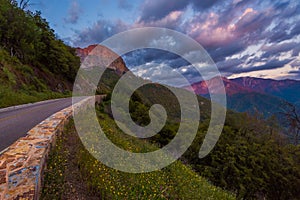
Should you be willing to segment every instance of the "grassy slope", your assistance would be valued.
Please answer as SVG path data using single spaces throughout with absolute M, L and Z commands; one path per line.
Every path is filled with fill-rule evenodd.
M 154 172 L 141 174 L 134 174 L 124 173 L 107 167 L 91 156 L 88 151 L 84 149 L 75 131 L 72 123 L 65 135 L 59 140 L 54 151 L 52 151 L 45 176 L 45 183 L 43 190 L 42 199 L 71 199 L 77 197 L 79 191 L 82 198 L 93 199 L 234 199 L 234 196 L 210 184 L 206 180 L 199 176 L 189 167 L 184 165 L 179 161 L 176 162 L 162 170 Z M 122 148 L 129 149 L 136 152 L 157 148 L 150 143 L 129 137 L 124 136 L 107 115 L 99 112 L 101 125 L 108 137 Z M 73 181 L 73 186 L 71 189 L 69 184 L 65 184 L 70 182 L 70 172 L 77 175 L 77 183 Z M 72 168 L 69 164 L 70 159 L 70 155 L 75 155 L 75 161 Z M 67 144 L 72 141 L 69 136 L 77 141 L 71 145 Z M 85 137 L 94 137 L 92 132 Z M 87 188 L 85 192 L 81 188 Z
M 76 198 L 68 191 L 73 190 L 79 190 L 73 194 L 86 196 L 89 193 L 88 199 L 126 199 L 234 199 L 233 195 L 214 186 L 198 175 L 188 166 L 184 165 L 181 161 L 177 161 L 165 169 L 151 173 L 135 174 L 124 173 L 110 168 L 97 161 L 82 145 L 72 125 L 65 136 L 60 139 L 55 150 L 53 151 L 48 164 L 48 169 L 45 175 L 45 184 L 43 190 L 43 199 Z M 119 130 L 113 120 L 106 114 L 102 111 L 107 111 L 105 104 L 98 112 L 99 123 L 109 139 L 120 147 L 129 151 L 138 152 L 143 152 L 152 151 L 158 148 L 155 144 L 152 144 L 145 140 L 140 140 L 124 134 Z M 164 103 L 173 98 L 172 94 L 161 86 L 155 84 L 151 84 L 137 91 L 138 96 L 141 97 L 146 104 L 151 105 L 154 103 Z M 100 87 L 100 92 L 109 93 L 119 78 L 113 71 L 109 70 L 104 73 Z M 76 188 L 70 188 L 68 183 L 72 178 L 68 175 L 70 171 L 75 172 L 76 176 L 81 180 L 76 185 L 82 185 Z M 176 119 L 178 110 L 171 104 L 165 104 L 167 110 L 176 110 L 171 113 L 171 118 Z M 89 141 L 98 136 L 93 132 L 87 134 L 85 139 Z M 201 97 L 203 110 L 207 101 Z M 70 145 L 69 141 L 73 141 L 75 137 L 76 142 Z M 75 155 L 76 159 L 70 159 L 70 155 Z M 69 165 L 70 160 L 75 160 L 71 166 Z M 86 194 L 82 188 L 88 188 Z M 153 94 L 149 96 L 145 96 L 142 94 Z M 86 116 L 87 121 L 90 118 Z
M 6 51 L 0 49 L 0 108 L 5 107 L 27 103 L 39 101 L 49 99 L 65 97 L 71 94 L 70 90 L 72 84 L 65 80 L 61 77 L 55 75 L 45 69 L 40 69 L 30 66 L 22 64 L 18 59 L 14 57 L 10 57 Z
M 275 121 L 265 121 L 258 116 L 253 117 L 245 114 L 228 111 L 224 128 L 221 136 L 213 151 L 204 159 L 198 159 L 198 153 L 208 127 L 210 119 L 210 102 L 202 97 L 198 98 L 201 114 L 201 123 L 196 137 L 193 144 L 181 159 L 185 162 L 189 163 L 198 174 L 204 176 L 217 185 L 233 192 L 238 195 L 238 198 L 248 199 L 259 198 L 263 196 L 267 199 L 273 199 L 277 197 L 284 199 L 293 198 L 297 199 L 299 190 L 296 186 L 299 182 L 299 156 L 295 155 L 294 150 L 289 150 L 285 138 L 279 134 Z M 148 140 L 156 145 L 163 146 L 172 140 L 177 131 L 178 123 L 178 118 L 180 111 L 176 105 L 176 98 L 163 86 L 156 84 L 150 84 L 137 90 L 134 96 L 135 102 L 131 114 L 131 116 L 136 123 L 143 124 L 147 119 L 149 107 L 154 104 L 162 104 L 167 111 L 169 118 L 168 122 L 161 132 Z M 141 106 L 138 102 L 143 102 L 146 108 Z M 109 107 L 103 109 L 109 113 Z M 178 89 L 182 94 L 186 91 Z M 299 146 L 294 148 L 299 150 Z M 259 152 L 256 148 L 260 149 Z

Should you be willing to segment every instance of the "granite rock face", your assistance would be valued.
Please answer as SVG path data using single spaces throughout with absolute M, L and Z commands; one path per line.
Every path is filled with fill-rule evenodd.
M 99 67 L 107 67 L 113 70 L 117 73 L 121 75 L 129 71 L 129 69 L 127 68 L 125 63 L 121 56 L 120 56 L 108 48 L 104 46 L 100 45 L 90 45 L 89 47 L 85 48 L 77 48 L 76 51 L 77 55 L 80 57 L 82 64 L 88 68 L 89 66 L 93 66 L 97 65 Z M 111 64 L 110 61 L 114 61 Z

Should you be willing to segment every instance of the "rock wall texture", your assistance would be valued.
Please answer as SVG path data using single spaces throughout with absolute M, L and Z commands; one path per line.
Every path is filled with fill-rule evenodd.
M 43 170 L 45 166 L 48 155 L 55 143 L 56 138 L 62 133 L 65 125 L 72 116 L 73 110 L 80 110 L 85 108 L 95 102 L 95 97 L 89 97 L 76 104 L 65 109 L 51 116 L 39 124 L 27 133 L 27 136 L 21 138 L 12 145 L 4 152 L 0 156 L 0 199 L 2 200 L 6 199 L 9 200 L 22 199 L 26 200 L 39 198 L 39 191 L 41 186 Z

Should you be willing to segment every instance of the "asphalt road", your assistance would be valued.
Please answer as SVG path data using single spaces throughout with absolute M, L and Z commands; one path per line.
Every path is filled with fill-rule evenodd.
M 41 122 L 53 114 L 59 111 L 72 105 L 72 98 L 64 98 L 66 99 L 52 100 L 54 101 L 41 102 L 37 104 L 32 104 L 25 107 L 9 111 L 4 111 L 4 112 L 0 110 L 0 152 L 4 150 L 21 137 L 25 136 L 28 131 Z M 77 102 L 81 100 L 83 98 L 78 98 Z

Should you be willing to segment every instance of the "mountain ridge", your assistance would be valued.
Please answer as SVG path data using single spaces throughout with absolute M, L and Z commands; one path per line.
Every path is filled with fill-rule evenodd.
M 222 77 L 226 93 L 227 99 L 227 107 L 235 111 L 242 112 L 247 112 L 254 113 L 259 112 L 268 117 L 274 114 L 278 115 L 278 110 L 286 103 L 284 102 L 289 102 L 295 105 L 299 105 L 300 99 L 300 95 L 294 91 L 300 91 L 300 81 L 288 79 L 284 80 L 263 79 L 259 78 L 248 77 L 244 77 L 233 79 L 229 79 L 225 77 Z M 186 89 L 194 92 L 199 95 L 209 98 L 210 93 L 215 94 L 222 94 L 224 90 L 219 87 L 218 78 L 213 78 L 206 81 L 202 81 L 195 83 L 190 86 L 184 87 Z M 211 90 L 209 93 L 208 89 L 208 85 Z
M 294 93 L 293 100 L 294 101 L 290 101 L 290 99 L 285 97 L 285 90 L 291 90 L 291 86 L 296 87 L 300 89 L 300 80 L 287 79 L 281 80 L 268 79 L 249 77 L 241 77 L 233 79 L 229 79 L 225 77 L 221 77 L 224 84 L 227 95 L 231 95 L 239 93 L 243 93 L 254 92 L 263 94 L 267 94 L 279 97 L 287 100 L 293 103 L 300 100 L 300 95 Z M 211 79 L 206 81 L 202 81 L 194 83 L 190 86 L 184 87 L 185 89 L 194 90 L 197 94 L 204 95 L 208 94 L 208 83 L 212 89 L 212 93 L 218 94 L 220 90 L 215 83 L 216 78 Z
M 294 91 L 300 91 L 300 81 L 296 80 L 288 79 L 283 80 L 265 79 L 249 77 L 242 77 L 240 78 L 232 79 L 230 80 L 244 87 L 249 88 L 250 88 L 258 92 L 268 94 L 282 98 L 292 103 L 298 103 L 300 100 L 300 94 Z

